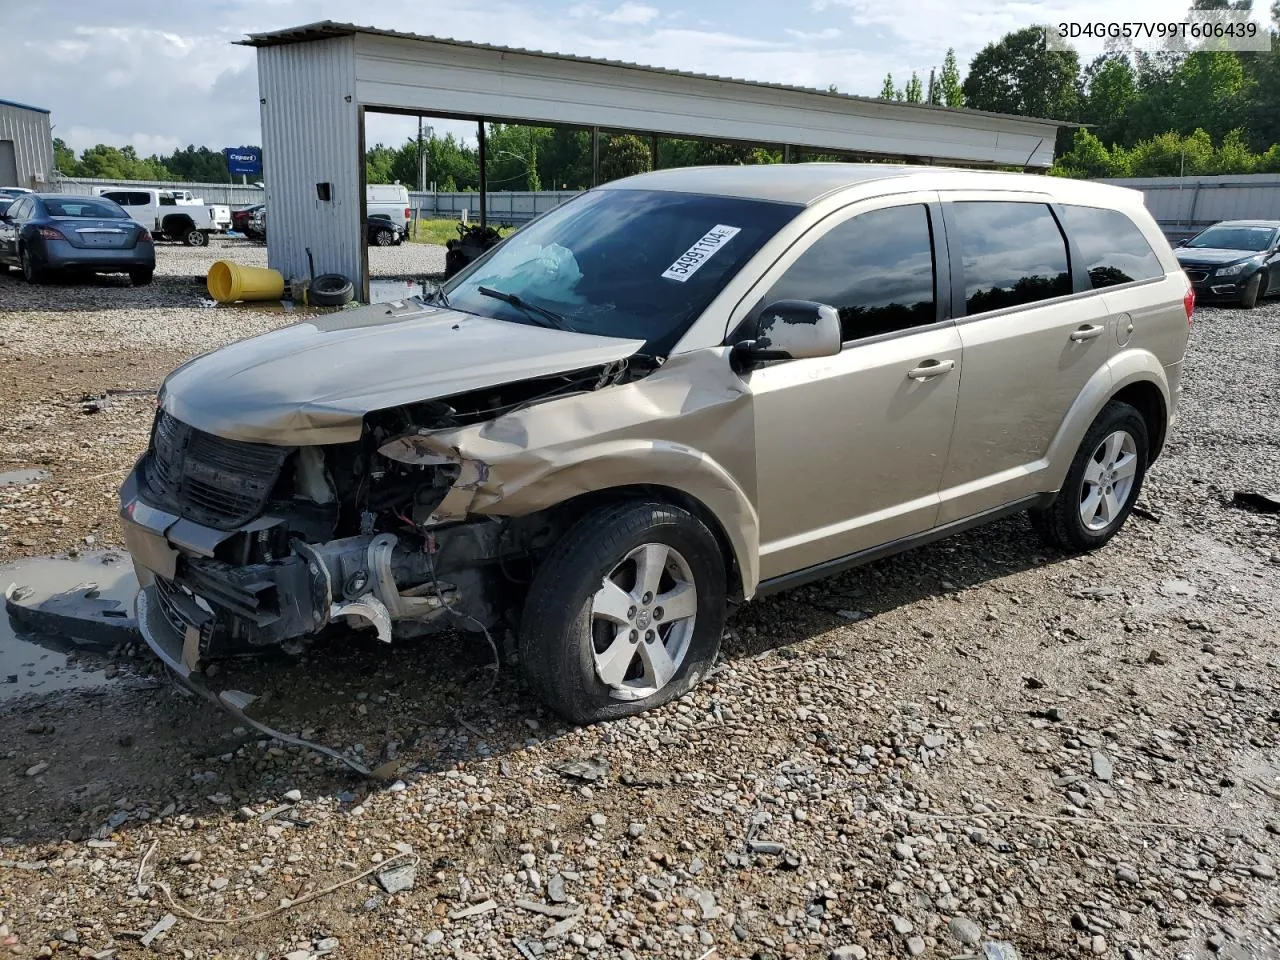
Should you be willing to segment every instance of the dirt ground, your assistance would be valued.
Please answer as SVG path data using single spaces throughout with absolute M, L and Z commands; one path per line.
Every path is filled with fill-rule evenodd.
M 510 669 L 493 678 L 487 650 L 454 639 L 387 648 L 361 636 L 340 640 L 305 656 L 227 667 L 226 682 L 264 697 L 252 712 L 275 726 L 385 765 L 386 781 L 364 780 L 324 757 L 254 736 L 216 708 L 178 692 L 144 649 L 79 655 L 79 667 L 112 677 L 91 689 L 0 699 L 0 945 L 17 956 L 350 957 L 854 958 L 1002 956 L 1040 957 L 1274 957 L 1280 941 L 1280 518 L 1232 505 L 1235 491 L 1280 489 L 1280 307 L 1200 309 L 1187 359 L 1183 413 L 1125 531 L 1099 554 L 1068 558 L 1042 548 L 1021 516 L 746 607 L 733 616 L 721 664 L 690 696 L 638 719 L 570 730 L 538 705 Z M 119 546 L 115 490 L 145 444 L 159 379 L 189 355 L 296 318 L 288 314 L 204 306 L 185 259 L 143 291 L 118 286 L 30 288 L 0 275 L 0 471 L 41 467 L 48 480 L 0 488 L 0 560 Z M 410 887 L 391 893 L 368 871 L 413 865 Z M 144 946 L 140 938 L 170 914 L 176 921 Z

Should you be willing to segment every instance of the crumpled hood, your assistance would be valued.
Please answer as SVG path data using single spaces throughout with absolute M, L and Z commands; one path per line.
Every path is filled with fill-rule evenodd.
M 176 418 L 203 431 L 231 439 L 287 445 L 331 444 L 359 439 L 365 413 L 506 383 L 568 372 L 626 358 L 641 348 L 644 342 L 562 331 L 480 317 L 411 300 L 394 304 L 377 304 L 317 317 L 244 340 L 188 361 L 168 375 L 161 392 L 161 406 Z
M 1236 249 L 1214 248 L 1177 248 L 1174 253 L 1181 264 L 1225 265 L 1263 255 L 1261 251 L 1253 252 Z

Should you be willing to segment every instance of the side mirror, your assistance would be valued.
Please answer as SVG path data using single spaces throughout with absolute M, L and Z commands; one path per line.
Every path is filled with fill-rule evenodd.
M 794 360 L 838 355 L 842 346 L 840 319 L 836 309 L 830 305 L 800 300 L 775 301 L 760 312 L 747 338 L 734 344 L 731 356 L 737 367 L 745 369 L 759 362 L 778 360 Z
M 1184 247 L 1189 243 L 1189 238 L 1183 238 L 1178 241 L 1176 245 L 1178 247 Z

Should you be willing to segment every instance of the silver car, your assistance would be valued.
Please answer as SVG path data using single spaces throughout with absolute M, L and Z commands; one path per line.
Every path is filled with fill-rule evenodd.
M 312 318 L 187 362 L 165 380 L 150 447 L 121 491 L 125 535 L 142 583 L 138 614 L 150 646 L 193 685 L 208 661 L 280 647 L 296 651 L 334 625 L 365 628 L 382 641 L 452 627 L 504 641 L 536 692 L 569 720 L 585 723 L 632 714 L 680 695 L 707 673 L 719 650 L 728 605 L 812 580 L 1014 512 L 1027 511 L 1038 533 L 1067 552 L 1098 549 L 1120 530 L 1173 423 L 1194 299 L 1185 274 L 1135 191 L 1056 178 L 884 165 L 815 164 L 666 170 L 618 181 L 579 196 L 518 231 L 428 297 Z

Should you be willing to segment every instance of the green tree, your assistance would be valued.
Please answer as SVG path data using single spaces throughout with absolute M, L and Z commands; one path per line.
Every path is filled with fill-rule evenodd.
M 600 168 L 601 182 L 607 182 L 651 170 L 651 160 L 649 148 L 643 140 L 637 136 L 628 134 L 619 136 L 610 136 L 602 146 Z
M 906 86 L 904 92 L 905 101 L 909 103 L 919 103 L 923 102 L 924 94 L 922 83 L 917 73 L 913 71 L 911 77 Z
M 1176 132 L 1170 131 L 1137 143 L 1130 152 L 1130 163 L 1131 175 L 1137 177 L 1177 176 L 1214 173 L 1215 153 L 1212 140 L 1207 132 L 1198 129 L 1189 136 L 1183 136 Z
M 1141 95 L 1128 116 L 1129 136 L 1134 139 L 1153 137 L 1171 129 L 1184 135 L 1203 128 L 1215 139 L 1222 139 L 1231 129 L 1244 128 L 1249 110 L 1250 80 L 1246 77 L 1239 55 L 1228 51 L 1200 51 L 1183 56 L 1169 69 L 1149 70 L 1142 80 Z
M 379 143 L 366 151 L 366 182 L 372 184 L 388 184 L 393 182 L 392 167 L 398 151 Z
M 1215 152 L 1213 161 L 1214 173 L 1220 175 L 1253 173 L 1260 159 L 1250 151 L 1242 130 L 1237 129 L 1229 132 Z
M 1077 178 L 1115 177 L 1128 175 L 1127 157 L 1121 147 L 1114 153 L 1096 136 L 1087 129 L 1075 130 L 1071 148 L 1057 159 L 1051 172 L 1056 175 Z
M 206 146 L 198 147 L 190 143 L 187 147 L 175 151 L 170 155 L 158 159 L 177 179 L 198 182 L 227 182 L 230 178 L 225 156 L 220 150 L 216 151 Z
M 934 91 L 934 102 L 945 106 L 958 108 L 965 106 L 965 100 L 954 48 L 948 48 L 943 63 Z
M 901 99 L 895 88 L 892 73 L 887 73 L 878 96 L 882 99 L 888 100 Z
M 1078 55 L 1073 51 L 1046 50 L 1043 32 L 1040 27 L 1029 27 L 1006 35 L 1000 41 L 987 45 L 974 58 L 962 86 L 966 105 L 975 109 L 1042 118 L 1078 120 L 1080 71 Z
M 1139 96 L 1137 75 L 1128 56 L 1104 54 L 1095 59 L 1086 69 L 1084 76 L 1085 92 L 1081 106 L 1080 120 L 1093 126 L 1098 139 L 1107 145 L 1125 141 L 1130 114 Z
M 66 176 L 74 176 L 77 163 L 76 153 L 60 138 L 54 138 L 53 142 L 55 162 L 55 167 L 58 172 Z

